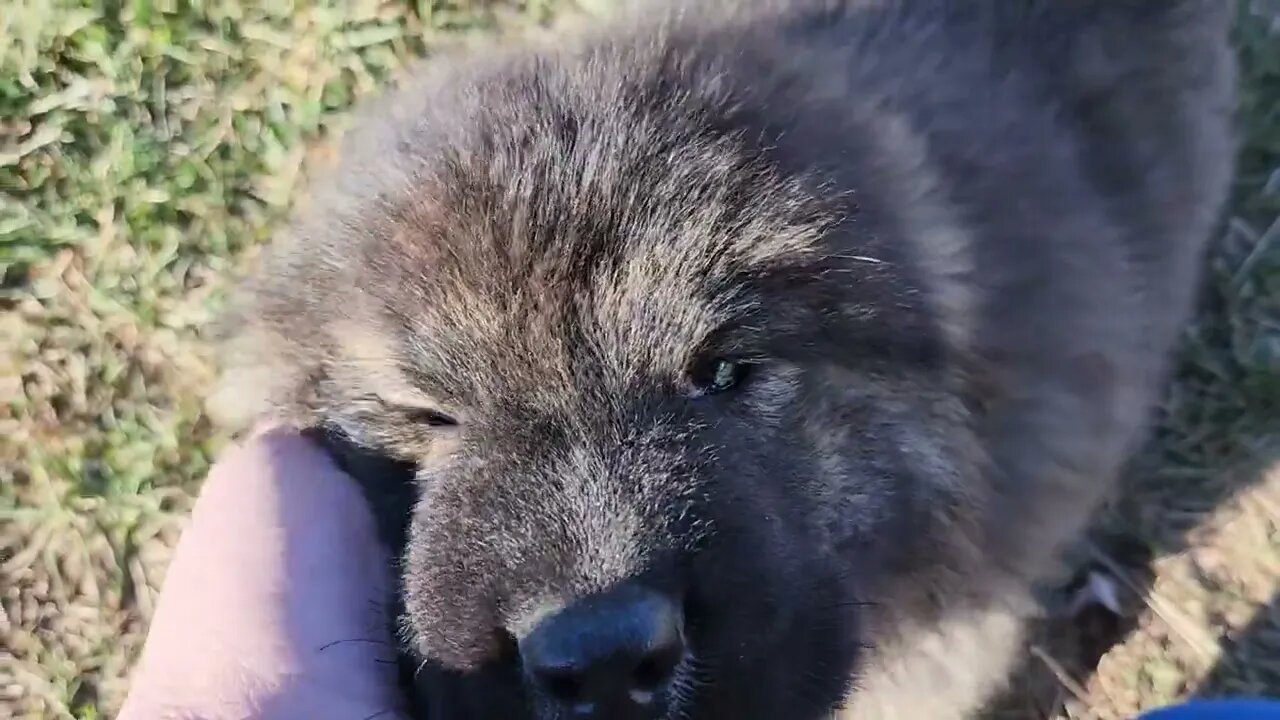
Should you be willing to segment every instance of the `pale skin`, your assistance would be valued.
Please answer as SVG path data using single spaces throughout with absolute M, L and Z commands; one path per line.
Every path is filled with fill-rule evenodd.
M 190 523 L 177 547 L 120 720 L 269 720 L 291 718 L 400 720 L 392 647 L 381 599 L 388 584 L 386 551 L 376 539 L 373 519 L 355 482 L 335 467 L 323 452 L 293 431 L 277 428 L 259 432 L 221 457 L 205 482 Z

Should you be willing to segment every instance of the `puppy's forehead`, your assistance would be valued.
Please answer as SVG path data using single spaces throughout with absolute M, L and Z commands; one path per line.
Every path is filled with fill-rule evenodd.
M 572 237 L 572 228 L 540 258 L 518 258 L 501 251 L 502 238 L 490 239 L 488 253 L 461 252 L 455 246 L 417 273 L 417 301 L 406 313 L 413 335 L 431 339 L 434 357 L 464 353 L 487 357 L 490 362 L 521 365 L 544 372 L 590 361 L 619 376 L 678 373 L 720 328 L 749 320 L 761 300 L 754 288 L 769 275 L 804 263 L 810 254 L 813 228 L 776 227 L 768 235 L 750 236 L 755 230 L 700 227 L 654 216 L 604 240 Z M 454 233 L 420 241 L 459 244 L 467 235 Z
M 833 220 L 799 180 L 784 177 L 733 137 L 688 137 L 676 151 L 645 138 L 593 148 L 589 123 L 578 122 L 573 137 L 528 138 L 482 152 L 452 153 L 416 188 L 417 201 L 405 212 L 384 248 L 387 258 L 379 265 L 397 274 L 401 290 L 398 309 L 412 335 L 432 347 L 420 347 L 423 363 L 459 366 L 461 354 L 505 373 L 560 374 L 567 380 L 587 363 L 616 378 L 677 373 L 715 330 L 748 316 L 760 298 L 751 290 L 770 276 L 794 271 L 818 257 L 818 242 Z

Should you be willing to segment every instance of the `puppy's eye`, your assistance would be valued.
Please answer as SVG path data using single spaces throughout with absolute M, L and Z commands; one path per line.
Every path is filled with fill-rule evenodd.
M 457 420 L 451 416 L 436 410 L 426 409 L 412 409 L 408 411 L 408 419 L 415 424 L 421 424 L 433 427 L 453 427 L 458 425 Z
M 718 357 L 697 363 L 691 370 L 689 379 L 695 394 L 699 396 L 722 393 L 733 389 L 743 381 L 748 373 L 749 365 L 739 361 Z

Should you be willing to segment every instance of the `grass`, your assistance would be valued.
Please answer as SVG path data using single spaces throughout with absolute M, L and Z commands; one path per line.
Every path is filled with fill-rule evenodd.
M 0 495 L 0 717 L 108 718 L 119 705 L 171 547 L 210 460 L 224 441 L 201 415 L 200 400 L 212 377 L 202 333 L 235 274 L 285 214 L 309 166 L 344 122 L 351 104 L 389 79 L 410 58 L 473 35 L 539 23 L 570 0 L 263 0 L 251 4 L 231 0 L 0 0 Z M 1280 472 L 1255 474 L 1280 436 L 1280 14 L 1276 2 L 1252 1 L 1236 29 L 1245 69 L 1242 163 L 1231 214 L 1214 252 L 1203 311 L 1192 330 L 1152 448 L 1134 470 L 1126 494 L 1103 519 L 1102 528 L 1142 548 L 1142 562 L 1117 562 L 1136 587 L 1131 632 L 1101 660 L 1099 672 L 1052 678 L 1073 716 L 1113 717 L 1197 690 L 1280 692 L 1280 518 Z

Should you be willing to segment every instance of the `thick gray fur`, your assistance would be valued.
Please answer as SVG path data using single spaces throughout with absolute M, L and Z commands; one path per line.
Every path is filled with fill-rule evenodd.
M 418 464 L 419 493 L 403 563 L 406 639 L 412 651 L 444 668 L 481 675 L 504 663 L 503 632 L 518 634 L 550 607 L 636 578 L 684 599 L 692 640 L 672 718 L 965 718 L 1003 684 L 1035 583 L 1053 576 L 1062 546 L 1076 536 L 1143 433 L 1195 295 L 1203 250 L 1229 186 L 1234 75 L 1227 0 L 893 0 L 718 2 L 681 7 L 649 2 L 550 46 L 511 45 L 432 58 L 365 111 L 344 144 L 341 161 L 265 257 L 232 316 L 216 410 L 236 426 L 265 415 L 338 428 L 362 444 Z M 737 391 L 704 397 L 690 390 L 688 369 L 713 356 L 743 358 L 753 369 Z M 460 700 L 452 714 L 497 717 L 502 700 Z

